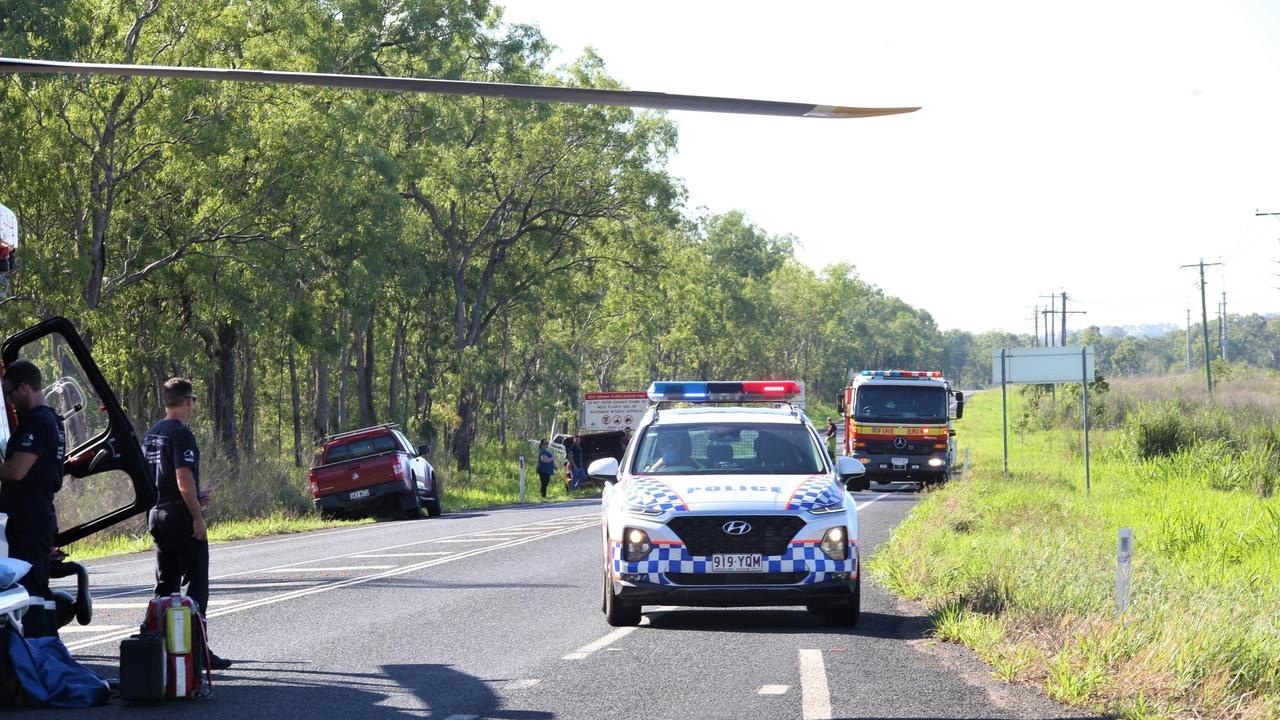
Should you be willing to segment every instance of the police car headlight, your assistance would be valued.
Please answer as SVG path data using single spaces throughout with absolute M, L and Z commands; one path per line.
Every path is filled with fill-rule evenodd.
M 647 506 L 633 505 L 629 505 L 627 508 L 627 512 L 640 515 L 649 516 L 658 516 L 664 514 L 663 510 Z
M 846 560 L 848 556 L 848 534 L 845 526 L 836 526 L 827 530 L 820 544 L 821 551 L 833 560 Z
M 644 530 L 636 528 L 625 528 L 623 535 L 623 559 L 628 562 L 638 562 L 644 560 L 649 554 L 652 549 L 652 544 L 648 535 Z
M 816 514 L 828 514 L 842 512 L 846 509 L 843 498 L 835 503 L 829 505 L 821 506 L 810 509 L 810 512 Z

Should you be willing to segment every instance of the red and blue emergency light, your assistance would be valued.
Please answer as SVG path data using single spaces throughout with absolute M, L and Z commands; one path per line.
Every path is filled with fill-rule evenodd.
M 890 370 L 865 370 L 860 373 L 864 376 L 892 378 L 942 378 L 944 373 L 937 371 L 912 371 Z
M 662 381 L 652 383 L 648 391 L 648 397 L 651 402 L 677 401 L 688 402 L 785 402 L 797 398 L 801 391 L 798 383 L 794 381 Z

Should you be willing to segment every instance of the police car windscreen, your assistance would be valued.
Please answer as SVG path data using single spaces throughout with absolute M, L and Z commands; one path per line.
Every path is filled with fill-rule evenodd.
M 632 473 L 641 474 L 810 474 L 826 472 L 821 450 L 806 427 L 800 424 L 709 423 L 649 426 L 641 435 L 633 461 Z
M 913 422 L 946 422 L 948 417 L 948 398 L 945 390 L 939 387 L 885 386 L 864 386 L 858 389 L 854 413 L 854 420 Z

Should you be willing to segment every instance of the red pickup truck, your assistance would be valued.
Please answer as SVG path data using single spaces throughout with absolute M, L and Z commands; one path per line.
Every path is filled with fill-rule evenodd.
M 442 488 L 425 456 L 431 451 L 428 445 L 414 447 L 395 424 L 385 424 L 331 436 L 325 439 L 318 463 L 309 473 L 309 484 L 315 506 L 325 518 L 353 514 L 366 514 L 380 510 L 393 512 L 408 518 L 418 518 L 424 508 L 432 518 L 441 514 Z

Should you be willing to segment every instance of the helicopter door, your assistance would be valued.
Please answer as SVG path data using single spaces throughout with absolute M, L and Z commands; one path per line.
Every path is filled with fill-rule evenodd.
M 63 317 L 53 317 L 6 339 L 0 347 L 0 355 L 5 365 L 20 359 L 31 361 L 41 370 L 46 401 L 63 419 L 66 435 L 66 474 L 61 491 L 54 496 L 60 531 L 53 543 L 55 547 L 72 543 L 144 512 L 154 505 L 155 491 L 134 430 L 72 323 Z M 8 443 L 7 411 L 0 425 L 0 442 Z

